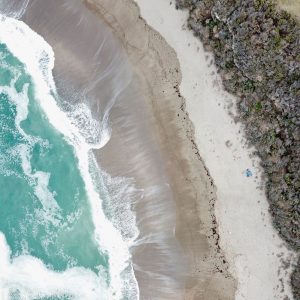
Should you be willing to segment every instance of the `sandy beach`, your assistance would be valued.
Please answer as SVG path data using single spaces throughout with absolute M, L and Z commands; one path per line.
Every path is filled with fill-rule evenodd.
M 185 299 L 286 299 L 292 299 L 289 283 L 289 276 L 294 257 L 273 229 L 268 212 L 268 205 L 264 192 L 258 158 L 252 156 L 253 149 L 248 149 L 241 125 L 235 124 L 232 117 L 235 113 L 235 99 L 223 91 L 220 79 L 216 73 L 212 55 L 204 51 L 202 45 L 186 28 L 187 13 L 180 11 L 176 11 L 173 2 L 158 0 L 154 1 L 138 0 L 140 14 L 136 5 L 128 1 L 111 2 L 88 0 L 88 5 L 102 16 L 120 38 L 139 77 L 144 84 L 140 87 L 145 97 L 151 104 L 158 131 L 157 137 L 167 155 L 169 162 L 167 171 L 174 193 L 177 214 L 176 223 L 176 235 L 186 255 L 191 258 L 186 283 Z
M 71 115 L 72 105 L 86 104 L 92 113 L 82 117 L 82 110 L 77 120 L 84 130 L 86 125 L 96 130 L 87 139 L 93 140 L 98 133 L 104 139 L 97 141 L 102 147 L 94 148 L 93 153 L 101 170 L 101 177 L 112 205 L 110 220 L 121 233 L 132 258 L 123 276 L 128 287 L 135 286 L 137 279 L 140 299 L 255 300 L 292 299 L 289 278 L 296 256 L 278 236 L 271 223 L 259 161 L 247 145 L 242 126 L 234 122 L 236 99 L 224 91 L 215 67 L 212 54 L 204 51 L 202 43 L 186 28 L 187 12 L 176 10 L 174 1 L 160 0 L 64 0 L 48 1 L 30 1 L 22 18 L 30 27 L 45 38 L 55 52 L 55 65 L 53 74 L 57 90 L 62 99 L 59 105 Z M 90 124 L 91 116 L 99 122 Z
M 150 105 L 150 110 L 155 142 L 159 147 L 165 162 L 165 173 L 172 192 L 176 207 L 176 234 L 188 263 L 187 278 L 184 277 L 185 295 L 172 292 L 168 295 L 160 295 L 157 286 L 162 290 L 169 280 L 185 265 L 184 261 L 177 263 L 172 272 L 168 272 L 168 263 L 158 267 L 167 270 L 166 282 L 158 282 L 153 286 L 153 277 L 143 279 L 143 272 L 137 272 L 137 277 L 141 290 L 141 299 L 199 299 L 203 298 L 210 299 L 221 298 L 230 299 L 234 296 L 235 283 L 229 272 L 226 260 L 218 244 L 217 224 L 213 213 L 215 201 L 215 189 L 211 179 L 199 156 L 193 140 L 193 125 L 189 122 L 185 109 L 185 104 L 179 92 L 178 88 L 181 78 L 178 61 L 175 53 L 156 32 L 145 26 L 145 22 L 139 18 L 139 12 L 137 6 L 133 3 L 127 2 L 113 3 L 109 2 L 89 1 L 89 7 L 100 14 L 105 19 L 122 41 L 136 72 L 136 79 L 139 83 L 139 90 L 146 103 L 141 106 Z M 169 209 L 164 209 L 155 223 L 150 224 L 149 232 L 162 228 L 161 235 L 168 229 L 165 220 L 173 211 Z M 138 182 L 146 178 L 149 185 L 149 171 L 146 175 L 141 172 L 144 168 L 139 168 L 139 174 L 133 168 L 129 168 Z M 145 255 L 140 259 L 135 249 L 133 259 L 142 270 L 150 266 L 145 265 Z M 120 168 L 111 169 L 111 164 L 107 166 L 109 173 L 120 174 Z M 155 204 L 157 200 L 160 206 L 165 206 L 163 198 L 154 199 Z M 110 145 L 115 145 L 117 139 L 113 135 Z M 154 253 L 150 247 L 148 255 L 154 259 Z M 144 115 L 139 121 L 140 126 L 146 120 Z M 122 158 L 118 158 L 116 165 L 122 164 Z M 172 253 L 175 248 L 169 247 L 168 252 Z M 161 243 L 162 248 L 169 245 Z M 139 220 L 139 209 L 136 216 Z M 128 166 L 128 156 L 125 162 Z M 139 228 L 146 228 L 144 224 Z M 141 249 L 145 251 L 143 243 Z M 164 238 L 164 243 L 169 242 Z

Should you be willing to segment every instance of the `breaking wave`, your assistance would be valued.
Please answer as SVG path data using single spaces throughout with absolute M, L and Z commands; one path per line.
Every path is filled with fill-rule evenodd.
M 38 297 L 61 296 L 71 296 L 75 299 L 105 299 L 138 299 L 138 287 L 134 275 L 128 243 L 134 239 L 137 235 L 134 217 L 130 216 L 130 207 L 123 207 L 122 211 L 127 211 L 127 228 L 117 222 L 115 218 L 108 219 L 103 210 L 103 200 L 100 190 L 104 190 L 105 184 L 110 184 L 109 177 L 98 169 L 92 150 L 102 148 L 108 141 L 111 135 L 106 111 L 101 122 L 95 121 L 87 105 L 83 104 L 75 105 L 65 113 L 57 103 L 59 98 L 52 75 L 52 70 L 54 66 L 54 54 L 52 49 L 43 38 L 33 31 L 24 23 L 15 19 L 2 15 L 0 21 L 0 40 L 19 61 L 23 63 L 34 85 L 34 95 L 46 118 L 49 122 L 63 137 L 68 144 L 72 145 L 83 181 L 89 203 L 94 229 L 94 239 L 100 253 L 107 253 L 109 258 L 108 277 L 105 277 L 101 270 L 97 273 L 82 267 L 70 267 L 61 271 L 57 271 L 47 268 L 47 264 L 38 258 L 24 254 L 12 257 L 11 251 L 3 233 L 0 234 L 0 288 L 4 299 L 34 299 Z M 21 92 L 14 92 L 14 81 L 10 87 L 4 87 L 1 92 L 7 95 L 16 107 L 16 126 L 26 143 L 22 143 L 13 149 L 19 156 L 23 171 L 33 187 L 35 196 L 40 200 L 42 214 L 42 218 L 57 226 L 62 224 L 61 209 L 55 198 L 55 193 L 49 189 L 50 173 L 34 170 L 31 165 L 32 155 L 32 146 L 36 145 L 37 141 L 27 135 L 19 124 L 26 119 L 28 114 L 28 86 L 25 84 Z M 102 178 L 103 185 L 97 191 L 95 177 Z M 126 193 L 131 194 L 130 187 L 125 184 Z M 108 194 L 104 197 L 116 198 Z

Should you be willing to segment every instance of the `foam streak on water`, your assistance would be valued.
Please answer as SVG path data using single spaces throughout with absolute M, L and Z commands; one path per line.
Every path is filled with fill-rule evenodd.
M 19 289 L 21 299 L 34 299 L 38 297 L 72 295 L 76 299 L 123 299 L 122 294 L 125 289 L 129 290 L 130 299 L 138 299 L 138 289 L 130 261 L 130 252 L 120 233 L 106 217 L 103 211 L 102 202 L 95 188 L 93 177 L 90 172 L 93 161 L 92 149 L 101 148 L 108 142 L 110 135 L 109 127 L 104 123 L 102 127 L 101 138 L 96 145 L 87 142 L 86 138 L 74 123 L 78 117 L 70 118 L 57 106 L 54 96 L 56 92 L 55 86 L 52 76 L 52 70 L 54 66 L 54 54 L 51 47 L 39 35 L 34 32 L 24 23 L 8 17 L 0 16 L 0 42 L 5 43 L 8 48 L 25 66 L 32 78 L 35 86 L 35 93 L 41 107 L 52 126 L 63 135 L 66 141 L 73 146 L 78 160 L 79 169 L 84 180 L 85 188 L 89 201 L 93 222 L 95 229 L 94 236 L 100 252 L 106 252 L 109 257 L 109 270 L 110 284 L 107 292 L 104 283 L 98 275 L 87 269 L 78 267 L 70 268 L 62 272 L 57 272 L 48 269 L 42 261 L 29 255 L 22 255 L 10 260 L 10 250 L 4 235 L 0 233 L 0 277 L 1 299 L 9 299 L 9 289 Z M 43 204 L 44 210 L 57 211 L 60 209 L 48 189 L 50 175 L 44 172 L 36 172 L 30 168 L 28 149 L 18 149 L 23 153 L 22 164 L 24 172 L 36 182 L 35 192 L 38 197 L 47 199 Z M 26 109 L 22 109 L 24 116 L 19 112 L 19 122 L 26 117 Z M 43 197 L 38 196 L 44 193 Z

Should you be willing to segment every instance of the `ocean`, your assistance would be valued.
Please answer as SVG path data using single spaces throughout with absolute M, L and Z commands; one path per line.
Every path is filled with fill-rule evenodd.
M 88 107 L 83 105 L 74 107 L 72 111 L 65 112 L 58 104 L 61 100 L 56 88 L 52 75 L 54 63 L 54 54 L 50 45 L 40 36 L 21 21 L 1 15 L 0 22 L 0 187 L 0 300 L 34 299 L 38 300 L 75 299 L 138 299 L 138 288 L 133 271 L 127 241 L 109 219 L 110 197 L 105 184 L 108 175 L 101 171 L 96 163 L 92 150 L 102 148 L 107 142 L 110 135 L 109 127 L 104 124 L 95 124 Z M 94 128 L 98 128 L 96 136 Z

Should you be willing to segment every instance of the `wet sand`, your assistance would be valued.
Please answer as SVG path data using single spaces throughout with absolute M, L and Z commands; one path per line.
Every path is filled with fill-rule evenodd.
M 141 291 L 141 299 L 233 299 L 235 291 L 235 282 L 228 270 L 228 264 L 219 245 L 219 238 L 217 225 L 214 213 L 216 194 L 213 182 L 202 161 L 194 141 L 194 129 L 185 110 L 185 103 L 179 91 L 181 76 L 179 63 L 175 53 L 159 34 L 146 25 L 139 15 L 138 7 L 131 1 L 92 1 L 88 0 L 87 4 L 90 9 L 99 14 L 109 25 L 122 42 L 135 71 L 135 76 L 133 81 L 137 83 L 137 89 L 142 107 L 149 106 L 148 115 L 153 133 L 153 141 L 160 150 L 165 166 L 160 175 L 165 172 L 166 180 L 170 186 L 176 208 L 176 222 L 175 235 L 181 246 L 187 263 L 187 278 L 176 278 L 184 264 L 182 259 L 177 261 L 172 272 L 168 271 L 169 263 L 159 266 L 161 270 L 166 268 L 166 283 L 173 279 L 182 279 L 185 290 L 183 294 L 169 290 L 171 293 L 159 294 L 165 288 L 160 282 L 155 283 L 152 276 L 146 278 L 143 271 L 139 272 L 139 267 L 144 270 L 152 267 L 156 268 L 155 261 L 155 250 L 142 246 L 139 255 L 139 250 L 133 249 L 133 257 L 136 267 L 136 272 Z M 120 149 L 125 150 L 125 157 L 119 157 L 116 166 L 132 164 L 129 174 L 135 177 L 138 185 L 142 186 L 146 183 L 140 183 L 145 177 L 148 181 L 149 176 L 135 170 L 136 162 L 131 157 L 131 153 L 137 153 L 126 147 Z M 166 232 L 168 222 L 162 222 L 173 212 L 169 209 L 163 209 L 161 214 L 155 215 L 156 221 L 148 223 L 149 227 L 144 233 L 154 232 L 158 229 Z M 149 200 L 160 205 L 172 205 L 169 199 L 154 198 Z M 142 216 L 143 202 L 137 209 L 137 219 L 140 228 L 145 228 L 145 224 L 139 223 L 139 216 Z M 114 134 L 114 125 L 111 145 L 115 145 L 122 135 Z M 137 125 L 142 124 L 145 119 L 143 107 L 143 113 L 137 117 Z M 109 173 L 120 175 L 120 169 L 111 170 L 111 165 L 107 165 Z M 141 160 L 137 164 L 139 171 L 143 170 Z M 109 148 L 109 143 L 107 147 L 109 153 L 118 147 Z M 167 244 L 165 238 L 160 245 Z M 149 258 L 151 263 L 145 265 Z M 116 125 L 115 131 L 121 127 Z M 102 161 L 105 161 L 105 152 Z M 173 251 L 169 246 L 168 251 Z M 163 254 L 160 250 L 156 253 Z

